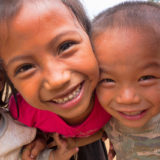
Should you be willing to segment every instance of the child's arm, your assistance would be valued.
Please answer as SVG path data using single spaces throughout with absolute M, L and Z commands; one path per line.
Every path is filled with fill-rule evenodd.
M 85 146 L 86 145 L 94 142 L 102 138 L 104 132 L 101 130 L 95 133 L 95 134 L 88 137 L 82 138 L 64 138 L 68 145 L 68 149 L 72 148 L 77 147 Z M 48 147 L 52 147 L 55 146 L 55 142 L 54 141 L 52 142 L 48 145 Z M 54 134 L 52 136 L 54 139 Z
M 103 132 L 104 131 L 100 130 L 99 131 L 92 135 L 88 137 L 82 138 L 67 138 L 68 144 L 68 148 L 72 148 L 77 146 L 78 147 L 84 146 L 94 142 L 102 138 L 103 134 Z
M 37 137 L 36 139 L 29 144 L 28 143 L 25 147 L 24 145 L 24 148 L 22 152 L 22 160 L 31 160 L 36 159 L 36 158 L 40 153 L 41 152 L 45 149 L 47 144 L 46 145 L 46 140 L 42 137 Z
M 35 139 L 30 143 L 24 146 L 22 152 L 22 160 L 32 160 L 36 158 L 40 153 L 41 152 L 47 147 L 47 135 L 41 131 L 37 129 L 37 134 Z
M 45 149 L 46 147 L 46 139 L 42 137 L 39 137 L 34 140 L 34 141 L 24 147 L 26 148 L 23 151 L 22 156 L 22 160 L 34 160 L 32 159 L 41 160 L 45 160 L 43 159 L 50 160 L 69 160 L 72 156 L 78 152 L 78 148 L 74 148 L 68 149 L 67 146 L 67 142 L 64 140 L 60 138 L 58 134 L 54 134 L 54 140 L 57 147 L 57 149 L 55 150 L 49 149 Z
M 74 155 L 78 152 L 79 148 L 78 150 L 78 147 L 75 147 L 68 149 L 68 145 L 66 141 L 64 139 L 60 138 L 59 134 L 55 133 L 53 136 L 54 140 L 57 145 L 57 149 L 52 152 L 53 154 L 50 155 L 50 159 L 48 160 L 53 160 L 54 157 L 54 160 L 68 160 Z
M 103 142 L 104 141 L 108 138 L 106 134 L 104 133 L 103 129 L 97 132 L 93 135 L 85 138 L 65 138 L 65 139 L 67 143 L 67 148 L 71 150 L 70 148 L 78 147 L 86 145 L 94 142 L 102 138 Z M 108 160 L 113 160 L 115 156 L 116 155 L 112 144 L 111 143 L 110 141 L 110 146 L 108 156 Z M 51 147 L 56 145 L 56 143 L 54 140 L 52 143 L 47 146 Z M 55 140 L 55 137 L 53 133 L 53 137 Z

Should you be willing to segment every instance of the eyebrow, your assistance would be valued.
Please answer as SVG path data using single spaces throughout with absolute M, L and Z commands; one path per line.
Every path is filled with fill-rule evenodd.
M 149 63 L 145 64 L 147 65 L 140 66 L 141 71 L 142 70 L 150 68 L 160 68 L 160 63 L 156 62 L 153 62 Z M 111 72 L 107 70 L 103 67 L 99 67 L 100 74 L 101 73 L 106 74 L 110 74 Z
M 47 46 L 48 49 L 52 49 L 54 47 L 52 47 L 56 42 L 57 44 L 57 40 L 58 42 L 61 38 L 62 37 L 69 35 L 78 34 L 79 36 L 78 32 L 74 31 L 68 31 L 61 33 L 56 36 L 51 40 Z
M 142 69 L 155 68 L 160 68 L 160 63 L 156 62 L 150 62 L 152 63 L 148 63 L 145 65 L 140 67 L 140 69 L 141 69 L 144 70 Z
M 51 49 L 53 45 L 54 44 L 62 37 L 68 35 L 77 34 L 77 32 L 75 31 L 68 31 L 61 33 L 56 36 L 52 39 L 51 40 L 48 44 L 47 47 L 49 49 Z M 24 60 L 30 59 L 31 56 L 29 55 L 23 55 L 15 57 L 9 61 L 6 65 L 7 66 L 11 65 L 9 64 L 16 62 L 14 61 L 23 60 L 26 59 Z
M 22 56 L 17 56 L 13 58 L 10 60 L 9 61 L 6 65 L 8 67 L 10 64 L 20 60 L 27 60 L 31 59 L 31 56 L 29 55 L 20 55 Z

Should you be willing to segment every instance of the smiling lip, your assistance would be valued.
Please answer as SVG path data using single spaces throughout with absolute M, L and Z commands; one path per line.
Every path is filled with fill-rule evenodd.
M 84 91 L 84 81 L 78 85 L 68 93 L 66 93 L 68 94 L 64 96 L 64 95 L 58 98 L 55 98 L 49 101 L 48 102 L 53 104 L 57 106 L 65 109 L 69 109 L 73 107 L 78 103 L 81 101 Z
M 117 112 L 124 118 L 128 120 L 138 120 L 142 118 L 143 118 L 143 117 L 147 111 L 147 109 L 144 110 L 135 112 L 119 112 L 121 111 Z

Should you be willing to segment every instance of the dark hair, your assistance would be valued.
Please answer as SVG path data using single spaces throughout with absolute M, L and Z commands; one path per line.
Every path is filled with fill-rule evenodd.
M 3 33 L 9 33 L 7 32 L 9 29 L 9 24 L 11 21 L 18 13 L 22 7 L 26 2 L 30 2 L 35 3 L 35 1 L 43 1 L 41 0 L 0 0 L 0 54 L 1 52 L 1 44 L 2 46 L 4 42 L 5 44 L 7 40 L 7 36 L 6 34 L 4 35 Z M 82 5 L 79 0 L 60 0 L 73 14 L 78 21 L 79 23 L 88 35 L 90 39 L 91 27 L 90 21 L 88 18 Z M 5 83 L 3 88 L 0 92 L 0 104 L 1 106 L 7 104 L 10 97 L 8 93 L 9 93 L 9 88 L 11 88 L 11 92 L 14 96 L 17 104 L 17 101 L 16 96 L 17 92 L 13 85 L 7 76 L 3 67 L 3 61 L 1 61 L 0 64 L 1 72 L 0 74 L 4 74 L 4 81 Z M 17 106 L 18 108 L 18 103 Z
M 8 105 L 8 99 L 10 94 L 9 93 L 9 86 L 7 82 L 7 81 L 4 80 L 6 79 L 4 69 L 2 68 L 2 64 L 0 67 L 0 82 L 1 86 L 0 93 L 0 105 L 1 107 L 5 107 L 6 105 L 7 103 Z
M 40 0 L 7 0 L 0 0 L 0 21 L 1 27 L 2 29 L 2 25 L 6 30 L 8 28 L 3 26 L 6 25 L 7 27 L 7 23 L 9 23 L 15 15 L 17 15 L 19 11 L 24 3 L 29 2 L 35 3 L 35 1 L 42 1 Z M 84 9 L 82 5 L 79 0 L 60 0 L 73 14 L 81 25 L 87 34 L 90 36 L 91 28 L 91 26 L 89 18 L 88 18 Z M 0 36 L 0 40 L 2 37 L 3 36 Z
M 92 29 L 93 27 L 92 33 L 93 37 L 105 31 L 106 29 L 111 28 L 126 28 L 142 29 L 149 28 L 157 34 L 157 32 L 159 36 L 160 32 L 160 5 L 152 2 L 138 2 L 133 1 L 135 2 L 125 2 L 108 9 L 104 11 L 94 18 L 93 22 L 92 23 Z
M 82 5 L 79 0 L 61 0 L 72 12 L 75 16 L 81 25 L 85 30 L 85 31 L 88 35 L 90 38 L 91 32 L 91 24 L 89 18 L 88 18 L 84 9 Z

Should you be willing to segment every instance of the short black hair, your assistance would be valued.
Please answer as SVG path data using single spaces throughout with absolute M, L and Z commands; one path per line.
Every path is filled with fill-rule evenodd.
M 152 28 L 153 31 L 159 34 L 160 34 L 160 5 L 156 3 L 152 2 L 132 1 L 134 2 L 129 1 L 131 2 L 124 2 L 117 5 L 102 12 L 97 16 L 93 19 L 92 26 L 92 32 L 93 36 L 95 36 L 103 32 L 108 28 L 129 28 L 127 27 L 134 28 L 142 28 L 140 29 L 147 27 Z

